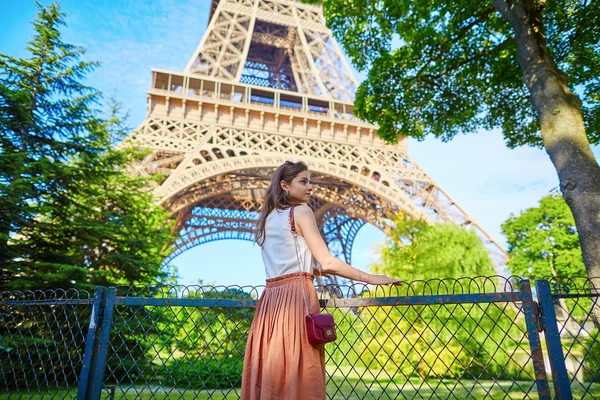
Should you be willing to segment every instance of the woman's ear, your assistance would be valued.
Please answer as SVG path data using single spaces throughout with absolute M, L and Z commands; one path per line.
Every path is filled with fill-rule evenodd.
M 283 191 L 289 191 L 289 187 L 287 183 L 283 180 L 281 180 L 280 183 L 280 185 Z

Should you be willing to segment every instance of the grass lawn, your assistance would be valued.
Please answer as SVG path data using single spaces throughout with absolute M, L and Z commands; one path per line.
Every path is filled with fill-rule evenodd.
M 431 380 L 427 381 L 417 380 L 376 380 L 349 378 L 345 377 L 334 375 L 327 383 L 327 393 L 329 399 L 436 399 L 494 399 L 498 398 L 509 399 L 538 399 L 537 390 L 532 388 L 532 382 L 491 381 L 455 380 Z M 131 386 L 117 388 L 114 399 L 164 400 L 169 399 L 191 400 L 220 399 L 239 399 L 239 389 L 204 391 L 198 391 L 163 388 L 159 386 L 147 387 L 136 387 Z M 48 399 L 76 399 L 76 388 L 58 390 L 49 390 L 41 394 L 21 392 L 0 393 L 0 400 L 25 398 L 35 400 Z M 593 384 L 584 398 L 596 398 L 600 393 L 600 384 Z M 586 387 L 578 385 L 572 387 L 574 399 L 581 399 Z M 110 399 L 108 391 L 104 390 L 101 399 Z

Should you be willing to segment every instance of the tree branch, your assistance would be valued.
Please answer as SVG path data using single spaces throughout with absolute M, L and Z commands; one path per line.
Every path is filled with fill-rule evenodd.
M 416 75 L 414 79 L 419 79 L 426 78 L 431 80 L 435 80 L 440 78 L 448 73 L 457 69 L 471 62 L 493 54 L 498 52 L 502 50 L 515 43 L 515 38 L 507 38 L 505 41 L 499 44 L 495 47 L 486 51 L 478 53 L 460 62 L 446 68 L 439 73 L 435 75 L 428 74 Z
M 474 20 L 461 29 L 455 37 L 448 37 L 440 44 L 438 53 L 434 56 L 431 56 L 428 61 L 415 76 L 418 77 L 422 74 L 429 65 L 429 64 L 438 60 L 441 58 L 445 50 L 446 45 L 450 42 L 455 43 L 459 40 L 465 37 L 468 32 L 474 27 L 488 18 L 490 14 L 496 11 L 493 6 L 489 6 L 489 7 L 485 9 L 478 15 L 477 19 Z

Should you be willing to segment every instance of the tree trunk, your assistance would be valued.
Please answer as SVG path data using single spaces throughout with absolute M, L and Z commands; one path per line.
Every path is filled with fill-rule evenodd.
M 585 131 L 581 110 L 581 101 L 568 87 L 565 74 L 558 70 L 547 47 L 540 9 L 533 0 L 524 0 L 510 4 L 503 0 L 492 0 L 497 9 L 509 20 L 515 32 L 518 54 L 518 59 L 523 75 L 524 81 L 530 92 L 532 104 L 538 114 L 544 146 L 557 171 L 563 196 L 573 212 L 581 241 L 585 264 L 590 277 L 600 277 L 600 168 L 591 150 Z
M 548 49 L 542 21 L 542 12 L 544 0 L 524 0 L 509 2 L 505 0 L 491 0 L 495 7 L 510 23 L 515 33 L 518 61 L 522 70 L 524 82 L 529 90 L 533 107 L 537 111 L 544 146 L 557 172 L 562 194 L 573 214 L 578 232 L 587 274 L 596 290 L 600 288 L 600 168 L 591 150 L 585 131 L 581 110 L 581 100 L 568 87 L 566 77 L 557 67 Z M 597 327 L 600 326 L 600 310 L 595 306 L 592 315 Z

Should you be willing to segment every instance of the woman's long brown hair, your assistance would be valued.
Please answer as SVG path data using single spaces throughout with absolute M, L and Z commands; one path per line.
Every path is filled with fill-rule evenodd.
M 300 161 L 295 163 L 291 161 L 287 161 L 277 168 L 273 174 L 272 179 L 265 196 L 263 206 L 260 212 L 255 235 L 255 241 L 259 246 L 263 245 L 266 238 L 265 226 L 268 215 L 276 208 L 281 210 L 297 204 L 285 193 L 280 184 L 282 180 L 291 185 L 292 180 L 300 173 L 308 170 L 308 166 L 303 162 Z

